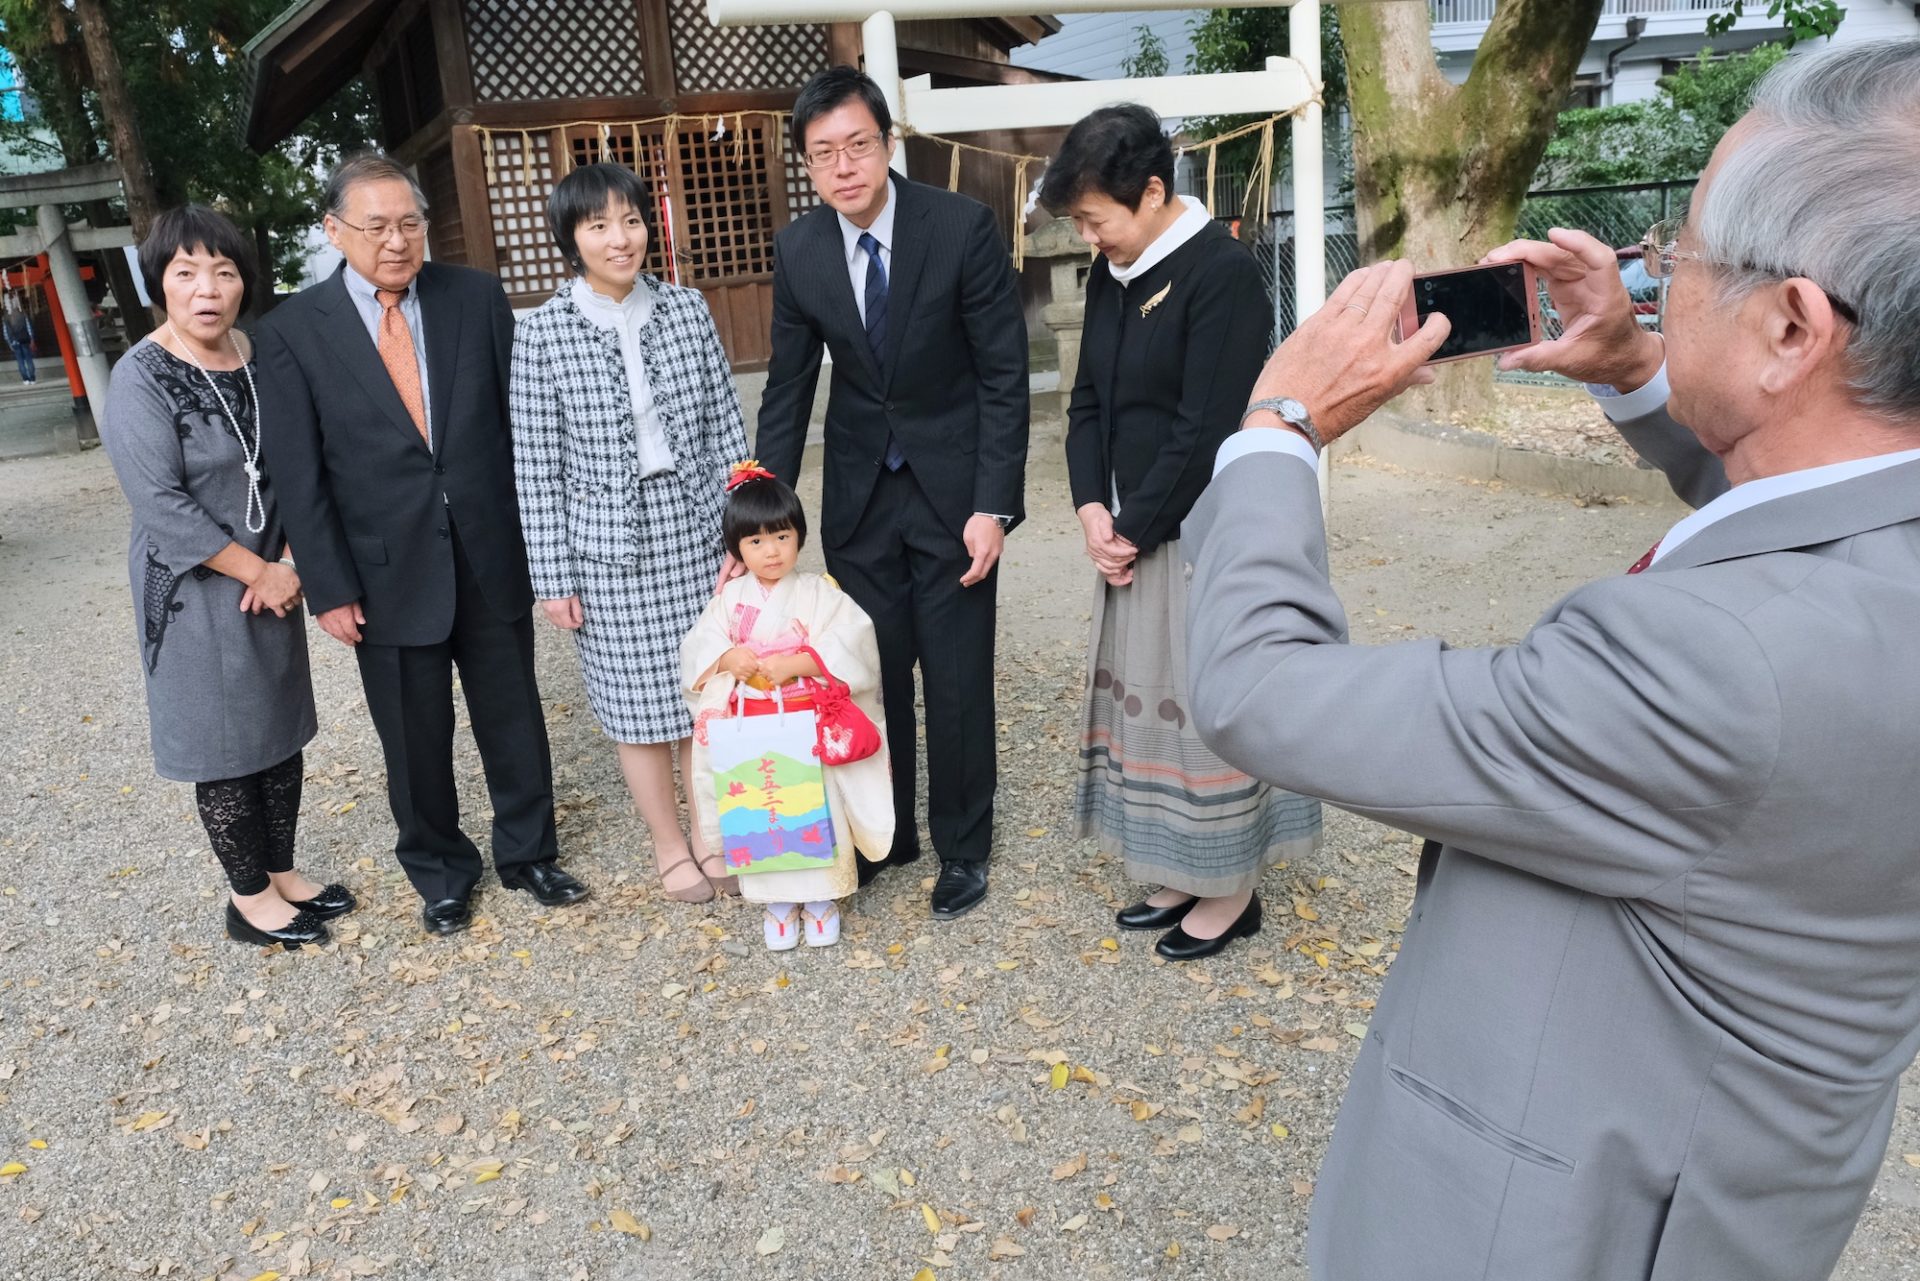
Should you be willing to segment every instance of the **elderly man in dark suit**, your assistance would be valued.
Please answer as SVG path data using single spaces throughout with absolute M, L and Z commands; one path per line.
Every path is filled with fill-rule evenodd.
M 816 74 L 796 99 L 791 134 L 825 203 L 776 236 L 771 358 L 755 447 L 763 463 L 790 484 L 797 480 L 823 350 L 832 352 L 833 370 L 825 433 L 821 532 L 828 569 L 875 622 L 899 833 L 887 862 L 898 865 L 919 857 L 915 804 L 917 773 L 913 667 L 919 663 L 926 710 L 930 835 L 944 867 L 932 893 L 933 916 L 949 920 L 975 907 L 986 895 L 997 755 L 993 706 L 996 566 L 1006 532 L 1021 520 L 1029 417 L 1026 327 L 1009 258 L 990 211 L 978 202 L 890 174 L 891 118 L 876 83 L 859 71 L 840 66 Z
M 470 896 L 484 868 L 478 850 L 461 829 L 453 768 L 452 674 L 457 665 L 494 808 L 492 847 L 502 882 L 552 907 L 585 898 L 586 888 L 557 866 L 550 755 L 534 666 L 530 581 L 516 503 L 507 404 L 513 317 L 498 281 L 482 272 L 423 262 L 427 219 L 424 197 L 406 170 L 381 156 L 345 161 L 328 182 L 325 230 L 346 261 L 338 272 L 273 310 L 258 332 L 264 451 L 312 612 L 323 631 L 355 649 L 370 710 L 384 750 L 399 860 L 424 901 L 423 922 L 433 933 L 451 934 L 471 924 Z
M 1273 356 L 1183 535 L 1192 566 L 1193 717 L 1220 756 L 1254 774 L 1427 838 L 1405 938 L 1369 1025 L 1317 1184 L 1306 1252 L 1314 1281 L 1417 1277 L 1427 1281 L 1810 1281 L 1830 1275 L 1881 1166 L 1904 1072 L 1920 1046 L 1920 802 L 1912 756 L 1920 689 L 1920 223 L 1920 39 L 1796 55 L 1771 72 L 1701 178 L 1685 227 L 1657 227 L 1647 240 L 1648 270 L 1669 277 L 1665 342 L 1638 329 L 1611 248 L 1577 232 L 1506 246 L 1493 257 L 1530 262 L 1547 277 L 1565 333 L 1506 359 L 1595 384 L 1611 419 L 1697 509 L 1623 572 L 1574 590 L 1510 648 L 1450 649 L 1434 641 L 1352 646 L 1327 573 L 1314 455 L 1411 380 L 1446 334 L 1441 317 L 1398 344 L 1391 335 L 1414 273 L 1399 261 L 1356 272 Z

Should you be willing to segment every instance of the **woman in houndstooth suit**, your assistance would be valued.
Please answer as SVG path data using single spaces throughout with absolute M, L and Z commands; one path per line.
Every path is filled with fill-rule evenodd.
M 574 633 L 592 709 L 617 748 L 623 775 L 650 833 L 663 886 L 672 898 L 699 903 L 735 887 L 718 856 L 705 850 L 697 822 L 684 835 L 673 783 L 676 750 L 686 775 L 691 721 L 679 688 L 679 644 L 712 595 L 722 555 L 720 532 L 727 468 L 748 452 L 741 412 L 727 357 L 700 293 L 641 275 L 649 236 L 650 195 L 642 178 L 626 167 L 598 163 L 574 171 L 558 184 L 549 203 L 549 226 L 577 276 L 516 327 L 512 362 L 511 408 L 519 502 L 536 594 L 551 622 Z

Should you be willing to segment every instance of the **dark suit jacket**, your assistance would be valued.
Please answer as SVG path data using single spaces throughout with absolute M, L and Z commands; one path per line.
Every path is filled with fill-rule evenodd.
M 1090 270 L 1080 363 L 1069 407 L 1066 446 L 1073 505 L 1110 504 L 1116 483 L 1122 507 L 1114 530 L 1146 554 L 1172 538 L 1207 485 L 1218 446 L 1236 427 L 1268 350 L 1272 314 L 1259 271 L 1246 248 L 1214 222 L 1127 286 L 1116 283 L 1104 258 Z
M 755 446 L 760 462 L 791 485 L 798 477 L 823 349 L 833 352 L 833 371 L 826 425 L 821 524 L 825 545 L 839 547 L 851 536 L 880 470 L 890 429 L 939 517 L 958 537 L 972 513 L 984 512 L 1022 518 L 1029 411 L 1026 327 L 1009 256 L 989 209 L 973 200 L 893 175 L 896 207 L 884 359 L 875 362 L 853 292 L 836 212 L 822 205 L 776 235 L 771 357 Z
M 507 404 L 513 317 L 498 280 L 482 272 L 429 262 L 418 277 L 434 450 L 428 451 L 399 397 L 340 272 L 279 305 L 262 320 L 256 337 L 263 424 L 263 455 L 310 608 L 317 613 L 360 600 L 367 616 L 363 638 L 380 645 L 434 645 L 451 635 L 455 604 L 455 576 L 449 524 L 454 525 L 487 604 L 502 618 L 518 618 L 531 608 L 532 597 L 516 499 Z

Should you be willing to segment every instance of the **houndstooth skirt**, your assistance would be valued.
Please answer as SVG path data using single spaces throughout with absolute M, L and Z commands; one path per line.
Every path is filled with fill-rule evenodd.
M 609 736 L 620 742 L 640 744 L 671 742 L 689 737 L 693 725 L 680 686 L 680 650 L 682 641 L 712 595 L 721 555 L 718 523 L 694 506 L 676 473 L 665 472 L 640 481 L 640 555 L 634 564 L 617 564 L 576 558 L 575 573 L 584 622 L 575 635 L 591 709 Z

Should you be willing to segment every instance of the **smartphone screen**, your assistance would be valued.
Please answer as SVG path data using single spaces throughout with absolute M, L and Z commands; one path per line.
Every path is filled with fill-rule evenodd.
M 1452 331 L 1432 359 L 1439 360 L 1485 353 L 1527 345 L 1532 341 L 1531 308 L 1524 266 L 1518 263 L 1506 263 L 1416 278 L 1413 285 L 1416 316 L 1420 324 L 1435 311 L 1448 317 Z

